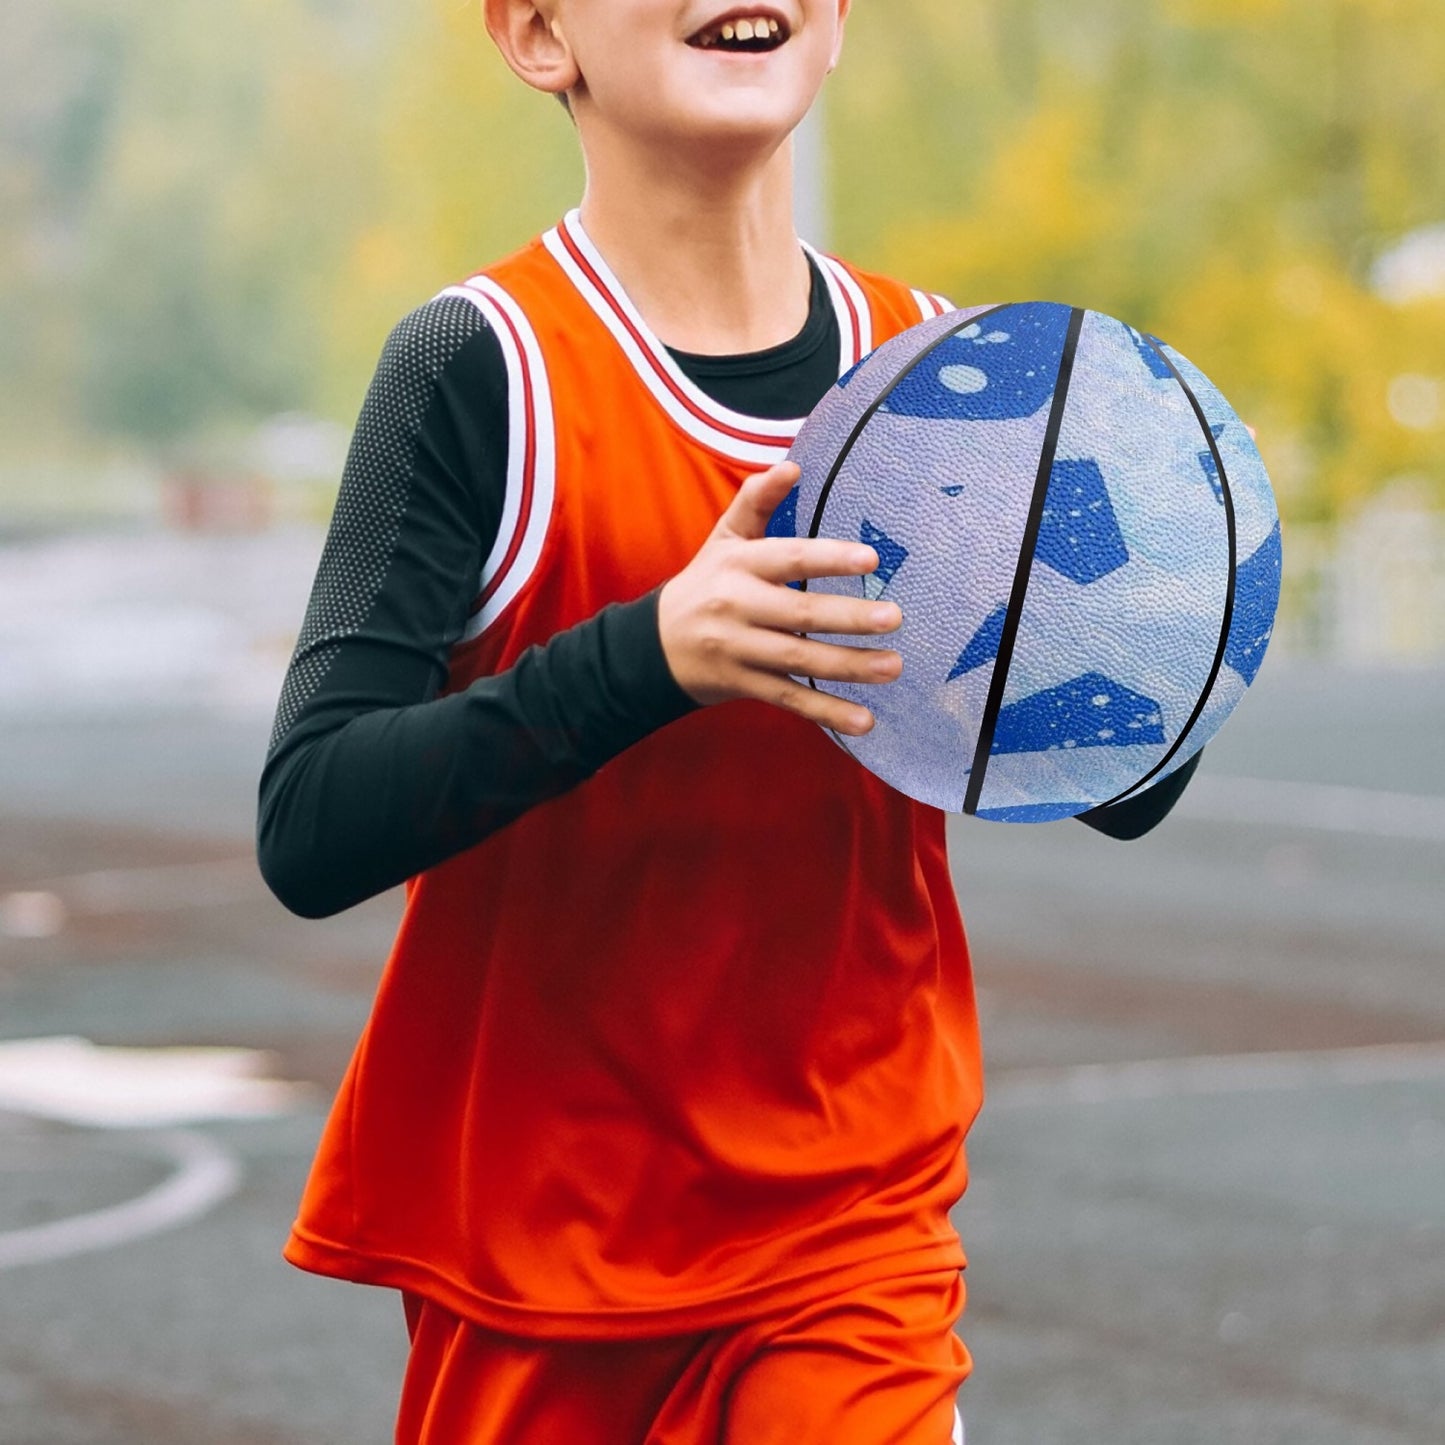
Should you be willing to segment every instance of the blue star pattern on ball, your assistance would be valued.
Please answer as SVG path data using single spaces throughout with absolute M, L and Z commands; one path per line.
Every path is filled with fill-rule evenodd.
M 879 556 L 879 566 L 871 573 L 863 575 L 863 593 L 870 600 L 876 600 L 898 572 L 908 555 L 907 549 L 865 518 L 861 523 L 859 535 L 861 542 L 873 548 Z
M 800 487 L 794 485 L 773 512 L 765 529 L 765 536 L 792 538 L 796 536 L 796 518 Z
M 1036 558 L 1079 584 L 1091 583 L 1126 564 L 1129 556 L 1098 462 L 1091 459 L 1058 459 L 1053 464 L 1036 546 Z
M 1219 469 L 1212 451 L 1206 449 L 1198 452 L 1197 457 L 1201 468 L 1211 487 L 1217 501 L 1223 504 L 1223 490 L 1221 482 Z
M 889 392 L 881 409 L 892 414 L 948 420 L 998 420 L 1031 416 L 1049 401 L 1055 387 L 1070 314 L 1070 308 L 1052 303 L 1021 303 L 993 312 L 980 322 L 972 322 L 938 345 Z
M 884 687 L 842 683 L 828 690 L 871 707 L 878 721 L 868 736 L 833 740 L 895 788 L 933 806 L 1022 823 L 1068 817 L 1172 772 L 1214 733 L 1254 677 L 1269 637 L 1279 578 L 1277 515 L 1258 453 L 1234 411 L 1181 355 L 1110 317 L 1084 312 L 1064 406 L 1053 408 L 1070 311 L 1031 302 L 935 317 L 883 344 L 815 409 L 790 452 L 804 474 L 770 530 L 863 540 L 879 551 L 880 567 L 866 578 L 817 579 L 818 591 L 895 598 L 904 611 L 904 626 L 891 642 L 906 658 L 902 677 Z M 1044 497 L 1034 497 L 1044 448 L 1050 447 Z M 987 727 L 986 769 L 977 743 Z
M 791 538 L 796 537 L 796 517 L 800 488 L 795 484 L 772 514 L 765 529 L 765 536 Z M 802 590 L 801 581 L 789 581 L 786 585 L 797 590 Z
M 860 369 L 864 366 L 874 353 L 871 351 L 851 366 L 839 379 L 836 385 L 841 388 L 846 387 Z
M 1279 523 L 1275 526 L 1263 543 L 1237 570 L 1234 607 L 1225 653 L 1225 662 L 1241 675 L 1247 684 L 1252 684 L 1263 659 L 1271 634 L 1279 595 L 1282 558 Z
M 1036 728 L 1038 747 L 992 748 L 977 804 L 980 815 L 1045 803 L 1099 802 L 1121 793 L 1153 767 L 1176 739 L 1209 681 L 1220 640 L 1230 556 L 1224 517 L 1196 461 L 1205 437 L 1196 413 L 1172 373 L 1159 378 L 1125 326 L 1090 312 L 1081 331 L 1045 502 L 1048 518 L 1041 517 L 1002 699 L 1003 744 L 1028 721 L 1057 724 Z M 1069 716 L 1070 691 L 1090 675 L 1112 684 L 1073 702 L 1081 716 Z M 1094 722 L 1092 697 L 1108 695 L 1120 716 Z M 1010 820 L 1039 819 L 1042 814 L 1008 812 Z
M 1063 820 L 1073 817 L 1089 808 L 1092 804 L 1082 800 L 1060 803 L 1024 804 L 994 808 L 979 808 L 976 814 L 979 818 L 1012 823 L 1037 823 Z
M 1125 326 L 1127 331 L 1140 357 L 1145 363 L 1151 374 L 1158 379 L 1165 380 L 1173 378 L 1169 365 L 1138 330 Z
M 1197 453 L 1199 463 L 1213 491 L 1216 501 L 1223 505 L 1224 500 L 1222 484 L 1219 467 L 1213 450 L 1207 448 Z M 1217 423 L 1209 427 L 1216 444 L 1226 429 L 1225 424 Z
M 1037 752 L 1084 747 L 1119 747 L 1164 741 L 1159 703 L 1095 671 L 1062 684 L 1030 695 L 1000 709 L 990 754 Z
M 951 681 L 996 658 L 1007 613 L 1007 605 L 1001 604 L 989 616 L 973 635 L 947 676 L 946 681 Z
M 1186 736 L 1179 755 L 1187 757 L 1209 739 L 1258 673 L 1270 636 L 1272 619 L 1278 604 L 1282 560 L 1277 507 L 1261 455 L 1246 427 L 1212 381 L 1174 348 L 1164 348 L 1204 414 L 1222 461 L 1234 516 L 1236 549 L 1236 597 L 1224 650 L 1224 660 L 1202 714 Z

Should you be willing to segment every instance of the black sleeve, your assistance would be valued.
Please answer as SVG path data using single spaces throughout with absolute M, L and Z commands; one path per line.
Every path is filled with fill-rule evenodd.
M 1078 820 L 1116 839 L 1133 840 L 1154 828 L 1173 808 L 1196 770 L 1203 753 L 1201 748 L 1186 762 L 1165 778 L 1133 797 L 1109 806 L 1100 806 L 1078 815 Z
M 388 339 L 359 418 L 301 633 L 284 685 L 259 790 L 258 857 L 263 876 L 283 905 L 306 917 L 328 916 L 389 888 L 482 840 L 527 809 L 574 786 L 640 738 L 696 706 L 670 676 L 657 631 L 656 593 L 610 607 L 523 654 L 512 668 L 439 699 L 450 650 L 464 628 L 501 515 L 506 469 L 506 372 L 499 344 L 476 307 L 458 297 L 440 297 L 409 315 Z

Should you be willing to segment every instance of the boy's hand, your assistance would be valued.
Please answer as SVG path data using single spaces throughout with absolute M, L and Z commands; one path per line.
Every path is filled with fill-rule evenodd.
M 785 585 L 798 579 L 865 574 L 878 567 L 878 554 L 869 546 L 834 540 L 765 537 L 766 522 L 801 474 L 795 462 L 784 462 L 748 478 L 692 561 L 660 590 L 658 610 L 660 635 L 666 660 L 679 686 L 698 703 L 709 704 L 735 698 L 751 698 L 775 704 L 838 732 L 858 736 L 872 729 L 874 718 L 867 709 L 796 682 L 790 674 L 824 680 L 885 683 L 899 677 L 903 661 L 896 651 L 826 643 L 796 634 L 806 633 L 877 635 L 898 629 L 903 617 L 898 605 L 803 591 Z

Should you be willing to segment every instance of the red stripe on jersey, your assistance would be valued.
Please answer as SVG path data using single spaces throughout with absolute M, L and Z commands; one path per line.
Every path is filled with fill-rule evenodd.
M 836 1298 L 875 1282 L 961 1268 L 965 1262 L 949 1214 L 967 1182 L 963 1137 L 980 1104 L 982 1082 L 971 966 L 947 856 L 944 815 L 886 787 L 803 719 L 757 701 L 699 709 L 649 733 L 587 778 L 411 880 L 403 920 L 346 1079 L 335 1098 L 286 1253 L 302 1267 L 413 1292 L 484 1328 L 532 1338 L 614 1340 L 698 1335 Z M 535 482 L 526 534 L 504 582 L 448 656 L 445 693 L 451 697 L 610 605 L 641 597 L 686 566 L 733 498 L 746 465 L 662 389 L 555 230 L 477 273 L 468 296 L 487 311 L 507 356 L 515 437 L 526 396 L 499 304 L 527 344 L 535 412 Z M 867 340 L 883 343 L 917 322 L 919 306 L 903 282 L 821 258 L 845 354 L 850 328 L 836 292 L 847 284 Z M 487 551 L 488 576 L 511 543 L 525 445 L 518 435 L 509 464 L 508 526 Z M 632 320 L 664 367 L 671 363 L 634 310 Z M 574 218 L 573 241 L 595 255 Z
M 517 520 L 508 549 L 496 571 L 470 609 L 469 616 L 474 616 L 482 610 L 501 584 L 516 559 L 525 537 L 533 503 L 536 437 L 534 390 L 529 360 L 516 327 L 504 307 L 495 305 L 511 335 L 519 357 L 523 382 L 525 447 L 522 471 L 522 490 Z
M 862 344 L 860 320 L 856 306 L 846 286 L 838 282 L 838 290 L 842 297 L 849 313 L 852 335 L 852 343 L 850 355 L 850 365 L 861 359 Z M 844 269 L 841 262 L 829 255 L 825 257 L 840 269 Z

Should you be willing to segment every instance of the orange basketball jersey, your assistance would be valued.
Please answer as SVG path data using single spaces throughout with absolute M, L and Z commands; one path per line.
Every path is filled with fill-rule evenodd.
M 964 1264 L 948 1212 L 965 1188 L 964 1136 L 982 1098 L 970 959 L 945 857 L 944 817 L 877 782 L 814 725 L 763 703 L 735 702 L 698 710 L 649 735 L 580 784 L 411 882 L 398 936 L 319 1150 L 285 1255 L 304 1269 L 411 1290 L 493 1330 L 582 1338 L 658 1335 L 715 1327 L 861 1283 Z M 719 406 L 686 377 L 634 308 L 572 211 L 554 229 L 448 292 L 475 303 L 500 339 L 509 374 L 509 460 L 505 511 L 471 623 L 451 653 L 448 690 L 460 690 L 611 602 L 639 597 L 686 566 L 745 477 L 783 458 L 802 421 L 761 420 Z M 947 303 L 814 251 L 841 323 L 840 376 L 869 350 Z

